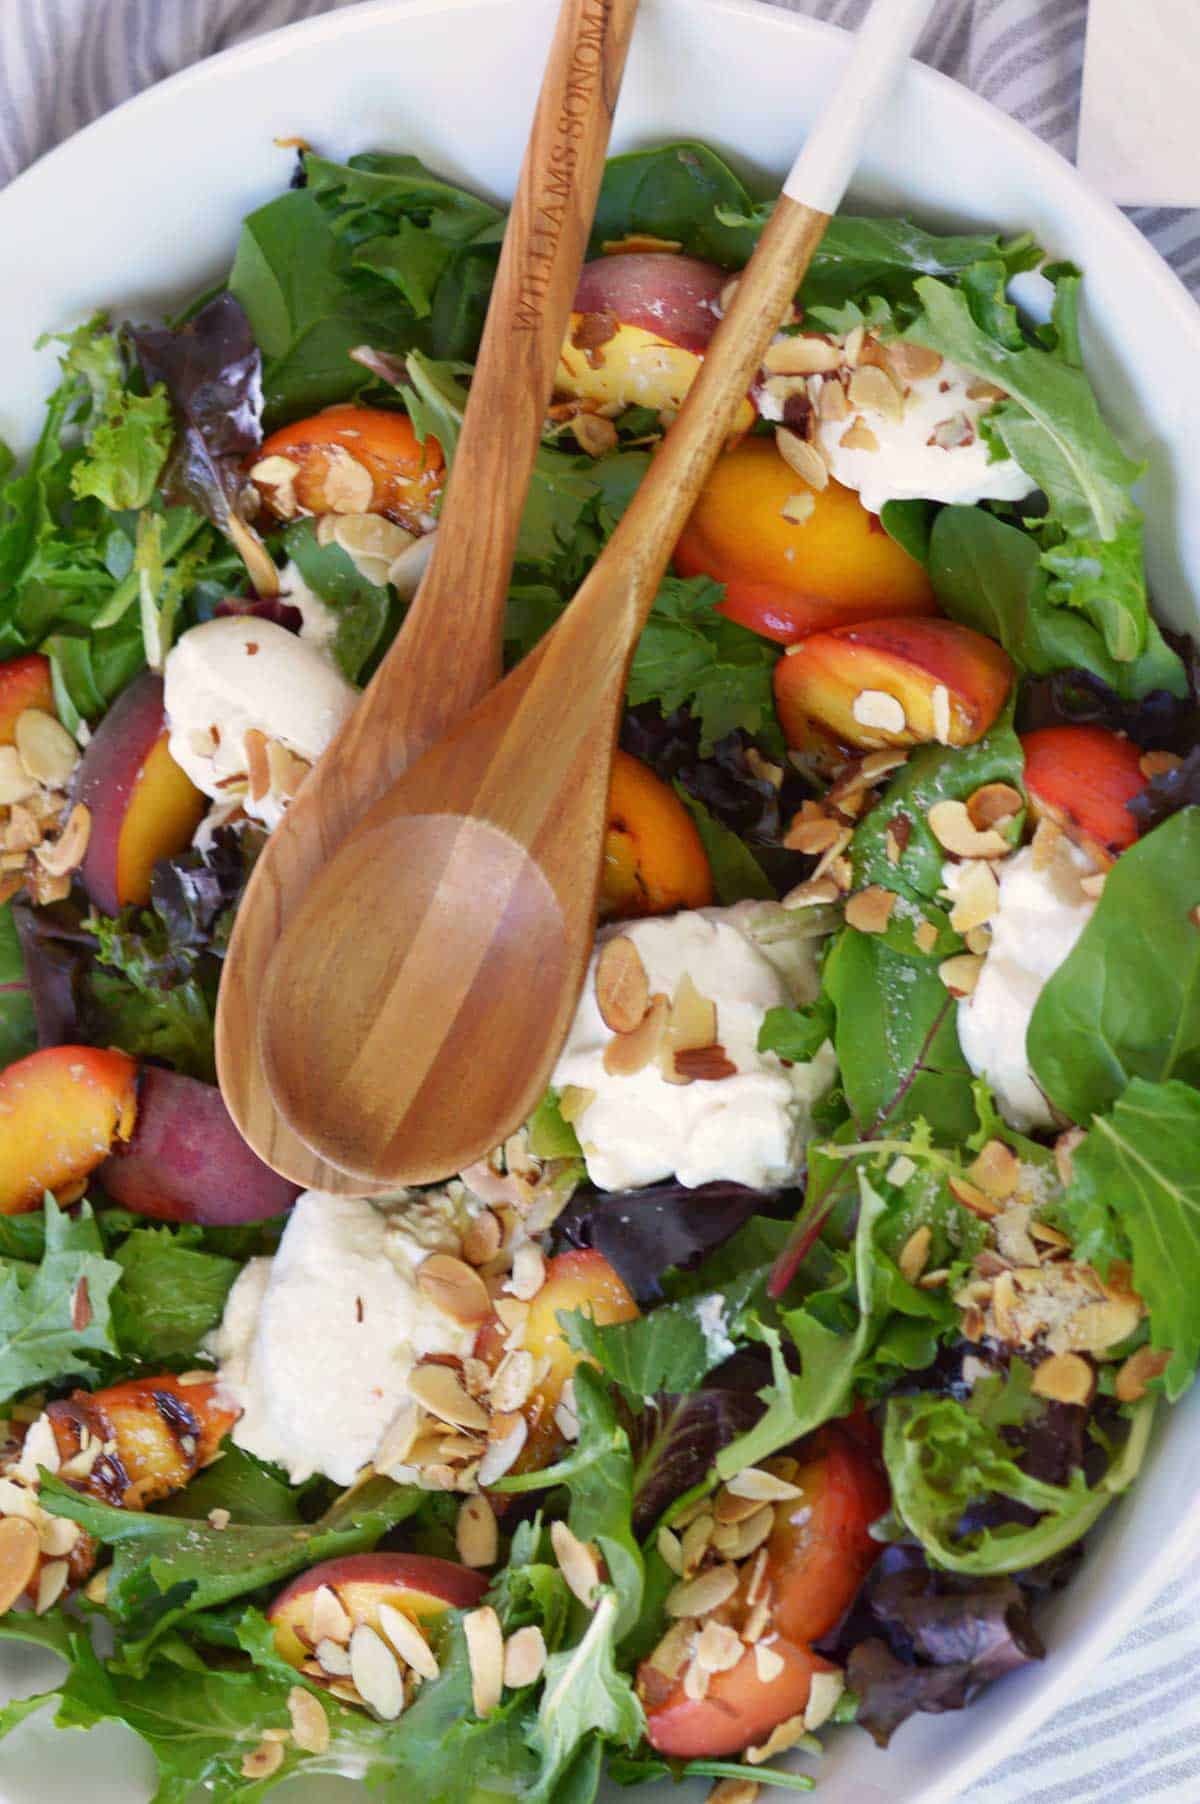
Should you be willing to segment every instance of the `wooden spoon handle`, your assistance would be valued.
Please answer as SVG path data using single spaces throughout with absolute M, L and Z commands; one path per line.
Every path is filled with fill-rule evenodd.
M 404 743 L 409 761 L 470 709 L 501 675 L 502 624 L 518 529 L 601 182 L 612 120 L 637 10 L 637 0 L 564 0 L 504 241 L 482 343 L 444 501 L 434 553 L 407 623 L 377 675 L 365 708 L 378 728 L 384 712 L 388 739 Z M 429 680 L 418 688 L 410 681 L 414 659 Z

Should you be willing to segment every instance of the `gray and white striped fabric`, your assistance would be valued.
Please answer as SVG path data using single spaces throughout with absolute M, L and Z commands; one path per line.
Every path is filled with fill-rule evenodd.
M 960 1804 L 1131 1804 L 1150 1797 L 1171 1804 L 1196 1804 L 1200 1787 L 1200 1577 L 1177 1580 L 1079 1696 L 1033 1742 L 965 1796 Z M 0 186 L 46 150 L 116 103 L 186 65 L 250 36 L 354 0 L 0 0 Z M 917 54 L 1004 108 L 1068 156 L 1075 148 L 1087 0 L 942 0 Z M 1131 216 L 1200 297 L 1200 212 L 1142 208 Z M 859 23 L 869 0 L 774 0 L 849 27 Z

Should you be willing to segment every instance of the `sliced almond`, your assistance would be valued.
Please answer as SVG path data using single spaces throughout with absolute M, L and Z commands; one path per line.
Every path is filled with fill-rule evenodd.
M 333 513 L 358 515 L 366 513 L 372 503 L 374 484 L 370 471 L 343 446 L 335 444 L 324 447 L 325 468 L 323 474 L 324 497 L 328 507 Z
M 682 1577 L 684 1573 L 682 1546 L 678 1536 L 666 1525 L 659 1528 L 656 1540 L 657 1551 L 671 1572 L 677 1577 Z
M 39 1573 L 35 1601 L 35 1613 L 39 1616 L 44 1615 L 62 1596 L 69 1578 L 69 1563 L 61 1558 L 45 1562 Z
M 803 1720 L 806 1731 L 811 1733 L 825 1724 L 833 1714 L 845 1688 L 844 1676 L 840 1671 L 814 1673 L 810 1685 L 809 1697 Z
M 914 930 L 914 941 L 919 951 L 927 955 L 932 953 L 938 942 L 938 932 L 935 926 L 929 920 L 921 920 Z
M 1012 848 L 999 832 L 989 828 L 979 831 L 972 823 L 966 804 L 959 800 L 947 800 L 936 802 L 930 809 L 927 817 L 930 828 L 938 842 L 948 851 L 960 857 L 976 859 L 991 859 L 1006 856 Z
M 880 449 L 879 441 L 876 435 L 860 415 L 856 415 L 851 424 L 842 434 L 840 444 L 843 449 L 858 450 L 875 453 Z
M 666 995 L 653 996 L 644 1019 L 632 1032 L 614 1036 L 605 1047 L 603 1058 L 604 1071 L 611 1076 L 633 1076 L 652 1062 L 659 1054 L 669 1017 L 669 1004 Z
M 380 1629 L 396 1655 L 422 1679 L 436 1679 L 439 1674 L 439 1665 L 426 1639 L 412 1619 L 391 1604 L 380 1602 L 377 1611 Z
M 249 480 L 261 490 L 269 490 L 266 498 L 273 512 L 281 519 L 292 519 L 298 510 L 294 484 L 301 471 L 301 466 L 292 460 L 278 455 L 272 455 L 258 461 L 249 471 Z
M 768 346 L 763 359 L 763 368 L 771 375 L 798 375 L 823 374 L 836 370 L 842 362 L 842 350 L 827 340 L 815 335 L 796 334 L 780 336 Z
M 839 839 L 843 831 L 843 823 L 831 816 L 820 815 L 808 818 L 797 817 L 790 825 L 784 839 L 785 848 L 809 855 L 819 855 L 830 849 Z
M 726 1482 L 725 1491 L 732 1496 L 762 1502 L 785 1502 L 797 1499 L 803 1496 L 802 1490 L 784 1478 L 759 1466 L 752 1466 L 743 1469 Z
M 328 1717 L 320 1701 L 304 1687 L 296 1685 L 289 1692 L 287 1700 L 293 1742 L 300 1751 L 317 1755 L 325 1753 L 330 1746 L 330 1731 Z
M 423 1260 L 416 1273 L 416 1287 L 444 1314 L 462 1325 L 480 1324 L 492 1314 L 492 1301 L 483 1280 L 473 1266 L 448 1254 L 436 1253 Z
M 927 379 L 937 374 L 942 369 L 943 359 L 940 353 L 899 337 L 888 343 L 884 349 L 885 357 L 890 368 L 904 381 L 918 381 Z
M 703 1617 L 718 1608 L 735 1593 L 738 1583 L 738 1572 L 732 1564 L 722 1564 L 704 1570 L 694 1578 L 677 1585 L 668 1593 L 664 1606 L 668 1617 Z
M 267 756 L 267 738 L 258 728 L 248 728 L 244 735 L 243 746 L 247 767 L 249 797 L 252 802 L 260 802 L 270 793 L 271 785 L 270 768 Z
M 756 1804 L 762 1788 L 754 1781 L 743 1778 L 727 1778 L 717 1781 L 707 1795 L 706 1804 Z
M 499 1254 L 503 1240 L 503 1233 L 499 1219 L 491 1209 L 484 1209 L 471 1219 L 463 1236 L 462 1249 L 464 1257 L 474 1266 L 485 1266 Z
M 79 747 L 74 739 L 54 716 L 40 709 L 26 709 L 17 718 L 14 729 L 15 746 L 25 769 L 39 784 L 52 789 L 65 789 L 79 760 Z
M 1079 885 L 1082 894 L 1090 900 L 1099 900 L 1104 890 L 1108 873 L 1104 871 L 1098 871 L 1081 877 Z
M 260 1781 L 270 1778 L 282 1767 L 285 1757 L 284 1746 L 277 1740 L 264 1738 L 257 1747 L 244 1756 L 239 1769 L 242 1776 L 255 1781 Z
M 963 1178 L 953 1175 L 948 1180 L 948 1186 L 957 1200 L 973 1214 L 982 1219 L 988 1220 L 1000 1212 L 1000 1204 L 981 1189 Z
M 883 934 L 887 929 L 897 898 L 895 893 L 879 885 L 872 885 L 848 897 L 845 907 L 845 917 L 847 924 L 861 932 L 869 934 Z
M 692 1625 L 685 1621 L 673 1622 L 648 1658 L 648 1664 L 658 1673 L 671 1680 L 675 1679 L 691 1657 L 694 1640 L 694 1630 Z
M 1072 1405 L 1086 1405 L 1091 1399 L 1095 1386 L 1094 1371 L 1088 1362 L 1076 1353 L 1051 1354 L 1039 1363 L 1034 1373 L 1031 1387 L 1034 1393 L 1049 1400 Z
M 818 447 L 786 427 L 778 427 L 775 436 L 776 447 L 783 459 L 795 473 L 801 476 L 813 490 L 820 492 L 827 488 L 829 477 L 828 466 Z
M 696 1642 L 695 1659 L 704 1671 L 714 1674 L 730 1670 L 739 1663 L 745 1651 L 744 1645 L 734 1628 L 710 1618 L 703 1626 Z
M 701 1702 L 707 1695 L 711 1681 L 711 1674 L 693 1658 L 684 1676 L 683 1687 L 685 1697 L 694 1702 Z
M 324 1639 L 317 1642 L 314 1651 L 317 1663 L 323 1672 L 332 1677 L 349 1677 L 351 1672 L 350 1654 L 347 1647 L 330 1639 Z
M 86 853 L 91 833 L 91 813 L 84 804 L 75 804 L 61 835 L 52 843 L 44 841 L 35 848 L 33 855 L 42 871 L 52 878 L 64 877 L 78 869 Z
M 985 961 L 981 955 L 967 953 L 953 956 L 941 962 L 938 968 L 939 977 L 951 994 L 960 999 L 970 996 L 976 987 Z
M 991 1139 L 984 1146 L 967 1171 L 968 1179 L 991 1197 L 1004 1201 L 1015 1192 L 1020 1176 L 1020 1163 L 1011 1148 L 998 1139 Z
M 476 1430 L 488 1430 L 490 1417 L 477 1401 L 471 1398 L 452 1369 L 446 1365 L 426 1363 L 415 1367 L 409 1377 L 408 1386 L 411 1395 L 425 1408 L 439 1419 L 458 1427 Z
M 1147 1393 L 1147 1386 L 1164 1373 L 1173 1355 L 1168 1351 L 1157 1351 L 1146 1345 L 1131 1354 L 1118 1371 L 1115 1382 L 1115 1389 L 1118 1400 L 1124 1403 L 1133 1403 L 1141 1400 Z
M 814 497 L 808 493 L 797 493 L 787 497 L 780 511 L 782 517 L 790 523 L 796 525 L 805 524 L 815 511 Z
M 1062 828 L 1048 817 L 1043 817 L 1038 821 L 1031 845 L 1033 870 L 1040 871 L 1048 869 L 1057 857 L 1064 837 Z
M 774 1756 L 795 1746 L 807 1733 L 805 1714 L 797 1714 L 776 1726 L 765 1743 L 747 1748 L 744 1759 L 751 1765 L 760 1765 Z M 810 1687 L 810 1709 L 813 1689 L 817 1679 L 826 1675 L 814 1674 Z
M 598 1557 L 594 1549 L 574 1535 L 567 1524 L 559 1520 L 551 1524 L 551 1543 L 561 1571 L 568 1587 L 581 1603 L 591 1608 L 595 1601 L 595 1594 L 601 1583 L 601 1575 Z
M 580 411 L 570 421 L 570 429 L 581 449 L 588 456 L 598 458 L 614 450 L 618 442 L 618 434 L 616 428 L 610 420 L 592 412 Z
M 41 1553 L 51 1559 L 64 1558 L 72 1553 L 83 1532 L 78 1524 L 65 1518 L 44 1516 L 41 1522 L 36 1525 Z
M 1066 1325 L 1067 1338 L 1071 1346 L 1081 1351 L 1103 1354 L 1135 1332 L 1141 1319 L 1141 1309 L 1135 1301 L 1108 1299 L 1102 1302 L 1086 1305 L 1072 1315 Z
M 922 1224 L 908 1238 L 899 1254 L 897 1262 L 901 1273 L 909 1283 L 916 1283 L 927 1265 L 932 1239 L 932 1229 L 926 1224 Z
M 630 1034 L 644 1020 L 650 1001 L 649 985 L 646 970 L 636 946 L 628 935 L 620 934 L 605 942 L 598 956 L 595 975 L 595 989 L 598 1009 L 605 1024 L 614 1034 Z
M 477 1476 L 478 1484 L 482 1489 L 494 1483 L 512 1469 L 524 1446 L 528 1436 L 528 1425 L 523 1415 L 502 1415 L 492 1418 L 490 1441 L 480 1463 Z
M 689 974 L 685 972 L 676 987 L 659 1053 L 660 1070 L 666 1081 L 674 1083 L 690 1081 L 681 1071 L 678 1063 L 679 1055 L 697 1049 L 712 1047 L 717 1038 L 717 1011 L 714 1003 L 700 992 Z
M 477 1494 L 466 1498 L 460 1508 L 456 1524 L 456 1546 L 459 1557 L 463 1564 L 475 1570 L 488 1568 L 495 1565 L 499 1550 L 498 1526 L 494 1512 L 487 1499 Z
M 989 863 L 981 859 L 971 859 L 958 868 L 959 879 L 954 892 L 954 900 L 949 919 L 953 930 L 964 935 L 990 921 L 998 911 L 1000 895 L 998 880 Z
M 512 1412 L 521 1409 L 529 1398 L 534 1386 L 535 1368 L 532 1354 L 523 1349 L 507 1353 L 496 1370 L 490 1392 L 490 1401 L 493 1408 L 503 1412 Z
M 415 535 L 381 514 L 365 513 L 325 516 L 331 521 L 330 533 L 333 540 L 353 559 L 385 560 L 388 565 L 414 542 Z
M 529 1625 L 516 1631 L 504 1644 L 503 1683 L 507 1689 L 519 1689 L 534 1683 L 540 1678 L 545 1668 L 547 1651 L 542 1631 L 537 1625 Z
M 818 404 L 819 415 L 824 420 L 839 422 L 848 419 L 850 410 L 842 384 L 835 378 L 823 382 Z
M 311 765 L 277 740 L 269 738 L 266 742 L 266 755 L 270 792 L 282 801 L 290 801 L 297 793 L 311 771 Z
M 891 733 L 901 733 L 907 728 L 907 718 L 902 704 L 896 697 L 885 691 L 873 689 L 861 690 L 854 698 L 851 710 L 853 717 L 858 724 L 868 728 Z
M 723 1046 L 717 1045 L 679 1050 L 675 1053 L 673 1062 L 674 1082 L 710 1081 L 720 1081 L 737 1075 L 738 1067 L 727 1055 Z
M 873 410 L 890 421 L 899 421 L 903 412 L 903 396 L 896 382 L 885 369 L 871 364 L 863 364 L 851 373 L 847 391 L 849 401 L 853 406 Z
M 1019 814 L 1024 804 L 1020 792 L 1012 785 L 998 782 L 984 785 L 967 797 L 966 806 L 969 822 L 978 832 L 998 827 L 1011 821 Z
M 503 1687 L 504 1645 L 499 1619 L 494 1609 L 485 1605 L 464 1615 L 463 1622 L 471 1680 L 473 1705 L 477 1716 L 484 1719 L 500 1705 Z
M 516 1248 L 513 1258 L 512 1270 L 506 1286 L 507 1291 L 519 1300 L 529 1302 L 540 1293 L 546 1278 L 546 1262 L 540 1248 L 532 1242 L 524 1242 Z
M 400 1667 L 394 1655 L 379 1634 L 367 1624 L 361 1622 L 353 1631 L 349 1648 L 350 1675 L 357 1690 L 367 1705 L 384 1721 L 396 1720 L 404 1706 L 404 1684 Z
M 770 1536 L 775 1526 L 775 1506 L 764 1503 L 753 1514 L 737 1524 L 721 1525 L 715 1529 L 713 1541 L 714 1549 L 725 1558 L 738 1562 L 746 1560 L 759 1549 Z

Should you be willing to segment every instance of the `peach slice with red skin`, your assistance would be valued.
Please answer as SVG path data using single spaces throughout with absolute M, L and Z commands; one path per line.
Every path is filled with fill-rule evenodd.
M 100 1179 L 114 1200 L 136 1213 L 164 1221 L 190 1221 L 208 1225 L 235 1225 L 269 1218 L 290 1209 L 300 1188 L 267 1166 L 240 1135 L 217 1087 L 178 1073 L 146 1066 L 139 1077 L 137 1124 L 105 1161 Z
M 642 406 L 657 412 L 677 412 L 692 384 L 720 319 L 719 298 L 730 278 L 720 267 L 679 253 L 649 251 L 605 256 L 583 265 L 555 379 L 555 396 L 584 402 L 593 408 Z M 754 406 L 746 399 L 734 427 L 736 435 L 748 431 L 754 420 Z
M 711 872 L 700 835 L 690 814 L 675 792 L 642 762 L 619 749 L 615 753 L 610 788 L 600 907 L 601 919 L 640 917 L 708 906 L 713 898 Z
M 674 566 L 683 576 L 706 575 L 726 585 L 719 611 L 762 636 L 787 645 L 831 627 L 892 616 L 928 616 L 938 612 L 926 570 L 883 530 L 876 516 L 865 510 L 856 494 L 831 479 L 823 490 L 814 489 L 784 460 L 772 439 L 754 437 L 723 453 L 714 466 L 674 552 Z M 799 496 L 812 507 L 804 520 L 790 519 L 784 509 Z
M 153 865 L 187 847 L 209 804 L 171 756 L 168 746 L 161 677 L 147 670 L 123 690 L 84 751 L 77 796 L 90 812 L 90 833 L 80 875 L 94 906 L 110 916 L 126 905 L 144 906 L 149 900 Z
M 542 1468 L 556 1458 L 565 1443 L 554 1418 L 565 1385 L 585 1357 L 570 1346 L 558 1320 L 559 1312 L 587 1311 L 600 1326 L 634 1319 L 640 1312 L 627 1286 L 603 1255 L 593 1249 L 574 1249 L 556 1255 L 547 1262 L 545 1281 L 533 1299 L 523 1325 L 521 1347 L 532 1355 L 535 1365 L 546 1359 L 550 1366 L 523 1407 L 529 1435 L 512 1470 L 520 1472 Z M 480 1328 L 475 1345 L 475 1355 L 495 1370 L 503 1357 L 507 1330 L 495 1315 Z
M 0 663 L 0 746 L 12 746 L 15 742 L 16 723 L 21 714 L 31 708 L 57 717 L 49 660 L 41 654 L 31 654 Z
M 128 1380 L 93 1393 L 79 1391 L 46 1407 L 62 1462 L 80 1453 L 85 1429 L 94 1442 L 114 1444 L 114 1455 L 93 1467 L 82 1487 L 110 1503 L 138 1510 L 183 1488 L 193 1475 L 216 1457 L 222 1440 L 240 1413 L 222 1399 L 217 1379 L 185 1384 L 169 1373 Z
M 274 1629 L 276 1650 L 282 1659 L 298 1668 L 311 1658 L 317 1637 L 313 1633 L 313 1595 L 323 1586 L 333 1591 L 354 1628 L 364 1624 L 381 1633 L 379 1605 L 387 1604 L 409 1618 L 424 1633 L 448 1608 L 470 1609 L 479 1604 L 487 1590 L 489 1579 L 459 1564 L 439 1558 L 396 1552 L 378 1552 L 336 1557 L 312 1567 L 290 1582 L 272 1603 L 266 1614 Z
M 806 723 L 812 722 L 845 745 L 863 751 L 890 746 L 904 747 L 937 741 L 954 747 L 974 744 L 989 731 L 1003 706 L 1013 680 L 1012 664 L 1000 645 L 967 627 L 942 619 L 885 619 L 864 622 L 814 634 L 791 648 L 776 668 L 774 682 L 777 711 L 788 745 L 803 745 Z
M 1142 749 L 1132 742 L 1100 726 L 1087 724 L 1039 729 L 1021 737 L 1025 761 L 1025 782 L 1034 818 L 1048 818 L 1101 865 L 1108 866 L 1139 837 L 1136 822 L 1127 805 L 1145 788 L 1147 779 L 1141 767 Z
M 16 1214 L 39 1208 L 46 1190 L 55 1194 L 61 1205 L 75 1200 L 82 1192 L 88 1176 L 105 1160 L 114 1142 L 127 1139 L 133 1131 L 137 1112 L 136 1063 L 122 1052 L 68 1044 L 36 1052 L 0 1071 L 0 1214 Z
M 281 519 L 299 512 L 316 515 L 350 512 L 383 514 L 403 527 L 418 533 L 429 530 L 429 518 L 445 479 L 444 456 L 439 442 L 430 435 L 421 443 L 407 414 L 345 403 L 280 428 L 265 440 L 250 473 L 272 458 L 281 458 L 298 467 L 287 483 L 255 479 L 266 506 Z
M 868 1534 L 869 1527 L 888 1507 L 889 1491 L 876 1453 L 850 1424 L 835 1424 L 816 1437 L 790 1479 L 801 1495 L 774 1505 L 775 1524 L 766 1545 L 766 1567 L 759 1594 L 769 1602 L 770 1615 L 764 1638 L 771 1653 L 784 1662 L 779 1670 L 763 1678 L 752 1646 L 728 1671 L 712 1675 L 704 1699 L 689 1699 L 684 1688 L 684 1667 L 672 1677 L 655 1668 L 652 1656 L 639 1667 L 638 1689 L 647 1710 L 647 1739 L 662 1753 L 679 1758 L 710 1758 L 735 1753 L 766 1740 L 773 1728 L 806 1710 L 814 1674 L 834 1670 L 809 1644 L 832 1628 L 850 1604 L 882 1548 Z M 742 1564 L 738 1591 L 713 1613 L 717 1620 L 741 1632 L 752 1609 L 748 1596 L 754 1558 Z

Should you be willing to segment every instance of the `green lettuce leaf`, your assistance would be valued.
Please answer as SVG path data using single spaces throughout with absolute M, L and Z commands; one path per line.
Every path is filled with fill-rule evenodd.
M 1200 1143 L 1200 1092 L 1177 1080 L 1156 1085 L 1135 1077 L 1108 1113 L 1096 1116 L 1086 1137 L 1073 1153 L 1071 1181 L 1059 1213 L 1075 1244 L 1077 1257 L 1092 1261 L 1105 1273 L 1114 1256 L 1132 1260 L 1134 1287 L 1148 1307 L 1151 1345 L 1171 1355 L 1163 1383 L 1169 1400 L 1175 1402 L 1191 1384 L 1200 1356 L 1200 1174 L 1196 1154 Z
M 110 1316 L 110 1297 L 122 1269 L 106 1257 L 91 1206 L 85 1202 L 71 1216 L 60 1210 L 49 1193 L 44 1204 L 44 1250 L 37 1265 L 9 1259 L 0 1261 L 0 1403 L 33 1386 L 46 1383 L 62 1384 L 70 1375 L 86 1382 L 100 1375 L 96 1362 L 117 1355 Z
M 598 1769 L 601 1741 L 631 1750 L 639 1743 L 645 1727 L 645 1714 L 628 1675 L 616 1667 L 614 1649 L 621 1608 L 616 1591 L 606 1587 L 599 1595 L 579 1643 L 549 1656 L 534 1741 L 543 1763 L 538 1783 L 526 1794 L 531 1804 L 548 1804 L 563 1797 L 560 1781 L 588 1746 Z
M 1110 871 L 1097 907 L 1071 952 L 1046 983 L 1034 1009 L 1025 1041 L 1031 1069 L 1048 1098 L 1070 1119 L 1084 1125 L 1092 1115 L 1114 1105 L 1132 1078 L 1200 1084 L 1200 935 L 1192 916 L 1200 890 L 1200 810 L 1189 808 L 1175 814 L 1122 854 Z
M 112 1254 L 121 1275 L 111 1298 L 113 1325 L 122 1354 L 156 1365 L 190 1357 L 197 1352 L 204 1336 L 219 1323 L 227 1295 L 240 1269 L 239 1262 L 197 1249 L 198 1230 L 147 1227 L 134 1230 Z

